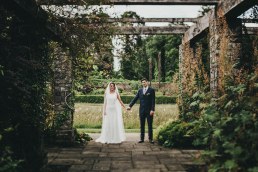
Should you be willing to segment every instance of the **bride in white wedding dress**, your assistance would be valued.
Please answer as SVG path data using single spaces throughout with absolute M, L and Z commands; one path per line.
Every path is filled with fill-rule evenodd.
M 119 94 L 118 90 L 115 84 L 111 82 L 112 83 L 109 83 L 105 91 L 104 100 L 103 113 L 102 128 L 100 137 L 96 140 L 96 142 L 107 143 L 120 143 L 124 141 L 125 141 L 126 137 L 125 138 L 125 133 L 122 115 L 122 110 L 121 106 L 125 108 L 125 106 L 122 101 Z

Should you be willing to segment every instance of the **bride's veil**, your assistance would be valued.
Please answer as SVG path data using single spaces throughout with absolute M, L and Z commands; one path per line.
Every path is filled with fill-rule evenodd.
M 119 93 L 117 86 L 114 82 L 109 82 L 105 90 L 104 96 L 103 111 L 103 116 L 105 112 L 105 106 L 107 102 L 107 99 L 106 98 L 109 93 L 110 95 L 110 85 L 113 84 L 115 85 L 115 93 L 119 96 L 120 96 Z M 118 100 L 117 100 L 115 104 L 116 105 L 116 109 L 119 114 L 122 114 L 122 111 L 121 106 Z
M 111 82 L 109 83 L 108 84 L 106 90 L 105 88 L 104 99 L 103 111 L 102 116 L 103 114 L 102 123 L 101 136 L 95 141 L 102 141 L 106 142 L 107 137 L 109 137 L 109 134 L 106 133 L 108 132 L 110 127 L 112 127 L 113 123 L 110 123 L 110 116 L 112 121 L 117 120 L 117 131 L 120 131 L 116 134 L 119 134 L 115 137 L 120 138 L 120 141 L 124 141 L 125 139 L 125 134 L 123 121 L 122 110 L 121 105 L 118 99 L 119 98 L 116 98 L 115 103 L 115 113 L 112 109 L 111 113 L 108 109 L 104 108 L 106 107 L 106 105 L 110 106 L 108 101 L 110 100 L 111 101 L 109 96 L 113 97 L 110 94 L 110 85 L 113 83 Z M 116 96 L 119 96 L 117 85 L 115 83 L 115 92 Z M 105 114 L 104 116 L 105 110 L 106 110 L 107 110 L 106 116 Z M 113 139 L 112 138 L 108 138 L 111 139 Z M 114 116 L 115 114 L 115 118 Z

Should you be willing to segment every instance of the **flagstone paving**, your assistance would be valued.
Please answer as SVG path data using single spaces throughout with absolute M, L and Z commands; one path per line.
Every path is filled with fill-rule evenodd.
M 206 171 L 204 168 L 204 164 L 196 159 L 200 156 L 200 150 L 190 150 L 172 149 L 164 148 L 156 144 L 151 144 L 147 142 L 141 143 L 137 143 L 138 135 L 140 134 L 127 134 L 127 141 L 120 144 L 105 144 L 97 143 L 92 140 L 85 147 L 63 148 L 48 148 L 48 165 L 47 172 L 94 172 L 98 171 L 105 172 L 103 171 L 126 172 L 161 172 L 165 171 L 184 172 L 202 172 Z M 98 135 L 94 134 L 92 139 L 95 139 Z

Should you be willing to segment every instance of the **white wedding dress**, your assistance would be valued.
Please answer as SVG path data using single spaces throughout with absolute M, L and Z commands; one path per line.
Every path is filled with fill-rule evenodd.
M 96 138 L 96 142 L 107 143 L 120 143 L 126 140 L 124 126 L 122 116 L 122 111 L 120 103 L 117 97 L 117 92 L 113 93 L 109 94 L 111 93 L 106 92 L 104 100 L 104 108 L 106 103 L 106 108 L 107 109 L 103 108 L 103 113 L 102 128 L 100 137 L 97 140 Z M 106 112 L 104 116 L 104 111 Z

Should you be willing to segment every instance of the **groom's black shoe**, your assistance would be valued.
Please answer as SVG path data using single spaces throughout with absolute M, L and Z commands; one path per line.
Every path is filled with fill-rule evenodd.
M 154 144 L 154 141 L 152 140 L 150 140 L 148 141 L 152 144 Z
M 145 140 L 142 140 L 138 141 L 138 143 L 143 143 L 144 141 Z

